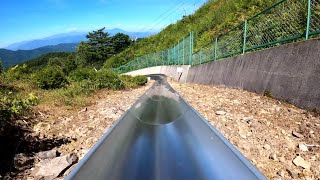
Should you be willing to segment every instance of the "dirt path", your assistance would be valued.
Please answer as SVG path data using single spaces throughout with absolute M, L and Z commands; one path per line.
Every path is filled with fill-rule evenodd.
M 270 179 L 320 179 L 320 117 L 306 111 L 276 100 L 245 91 L 227 88 L 202 85 L 188 84 L 179 84 L 172 81 L 170 83 L 175 90 L 179 93 L 216 128 L 242 153 Z M 299 154 L 306 162 L 296 162 L 296 164 L 303 163 L 304 168 L 296 166 L 293 161 Z M 310 169 L 308 167 L 310 162 Z M 300 138 L 295 136 L 301 136 Z

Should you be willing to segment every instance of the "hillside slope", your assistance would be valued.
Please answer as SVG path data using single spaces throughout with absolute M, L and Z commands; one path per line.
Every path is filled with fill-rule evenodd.
M 195 51 L 213 41 L 213 39 L 220 34 L 229 30 L 241 22 L 277 2 L 279 0 L 210 0 L 200 8 L 192 15 L 186 16 L 176 23 L 168 26 L 158 34 L 142 40 L 132 45 L 129 48 L 115 56 L 108 59 L 103 67 L 108 68 L 118 67 L 137 57 L 153 52 L 155 52 L 166 49 L 172 46 L 184 37 L 188 35 L 191 31 L 195 32 Z
M 9 67 L 14 65 L 19 64 L 38 57 L 44 54 L 46 54 L 52 52 L 75 52 L 76 48 L 78 44 L 76 43 L 69 43 L 67 44 L 62 44 L 51 46 L 47 46 L 31 50 L 21 50 L 15 51 L 4 49 L 0 49 L 0 59 L 2 60 L 5 67 Z

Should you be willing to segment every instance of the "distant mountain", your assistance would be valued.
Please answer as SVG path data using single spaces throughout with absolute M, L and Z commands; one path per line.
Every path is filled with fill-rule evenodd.
M 69 32 L 71 33 L 66 33 L 58 34 L 48 37 L 40 39 L 33 40 L 20 42 L 12 44 L 6 47 L 5 48 L 5 49 L 14 50 L 30 50 L 41 47 L 51 45 L 56 45 L 64 43 L 78 43 L 86 40 L 86 32 Z M 112 36 L 116 34 L 117 33 L 123 33 L 128 35 L 133 39 L 141 38 L 149 36 L 155 33 L 147 32 L 128 32 L 121 29 L 116 28 L 116 29 L 107 30 L 108 33 Z
M 52 52 L 75 52 L 77 47 L 78 43 L 64 43 L 66 44 L 61 44 L 49 46 L 45 46 L 40 48 L 38 48 L 31 50 L 19 50 L 15 51 L 4 49 L 0 49 L 0 58 L 3 62 L 5 67 L 9 67 L 14 65 L 19 64 L 24 62 L 38 57 L 44 54 L 46 54 Z

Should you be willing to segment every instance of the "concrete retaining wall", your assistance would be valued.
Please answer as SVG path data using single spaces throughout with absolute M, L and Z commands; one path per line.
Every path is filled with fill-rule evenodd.
M 158 74 L 163 74 L 174 79 L 174 80 L 185 83 L 186 81 L 187 83 L 188 70 L 189 72 L 190 65 L 183 65 L 181 66 L 159 66 L 142 69 L 137 70 L 126 73 L 125 74 L 134 76 L 137 75 L 141 75 Z M 178 68 L 182 68 L 182 72 L 178 72 Z
M 223 85 L 230 87 L 239 88 L 257 93 L 270 92 L 272 96 L 278 99 L 285 100 L 300 107 L 301 107 L 311 110 L 316 109 L 320 112 L 320 42 L 316 40 L 294 43 L 257 52 L 247 54 L 201 65 L 190 68 L 186 82 L 193 83 Z
M 223 85 L 234 88 L 238 88 L 258 93 L 270 92 L 273 97 L 278 99 L 287 101 L 293 104 L 306 109 L 320 111 L 320 41 L 316 40 L 311 40 L 302 42 L 294 43 L 281 46 L 221 60 L 197 66 L 182 66 L 184 71 L 181 76 L 177 71 L 177 66 L 161 66 L 143 69 L 127 73 L 132 75 L 145 74 L 164 74 L 171 77 L 176 80 L 182 82 L 205 84 Z

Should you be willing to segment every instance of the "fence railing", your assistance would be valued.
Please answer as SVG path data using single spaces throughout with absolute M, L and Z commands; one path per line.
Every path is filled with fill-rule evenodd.
M 193 43 L 193 37 L 194 35 L 192 31 L 189 35 L 181 40 L 175 45 L 171 48 L 155 53 L 148 54 L 141 57 L 139 57 L 128 63 L 119 67 L 114 69 L 116 71 L 120 73 L 123 73 L 131 71 L 148 67 L 163 65 L 192 65 Z
M 163 64 L 173 65 L 181 65 L 185 64 L 194 65 L 202 64 L 208 62 L 245 53 L 251 51 L 272 47 L 285 43 L 294 41 L 307 40 L 311 37 L 320 34 L 320 0 L 281 0 L 281 1 L 266 9 L 260 13 L 246 20 L 226 33 L 222 34 L 215 38 L 213 42 L 202 48 L 197 52 L 193 54 L 193 32 L 186 38 L 185 38 L 172 48 L 161 52 L 157 55 L 163 57 L 159 63 L 151 63 L 155 60 L 148 58 L 147 54 L 144 59 L 149 62 L 147 67 L 144 62 L 135 60 L 127 64 L 122 67 L 124 71 L 118 71 L 121 72 L 128 72 L 128 66 L 138 66 L 132 64 L 141 63 L 144 65 L 138 65 L 142 68 Z M 187 40 L 191 41 L 185 44 Z

